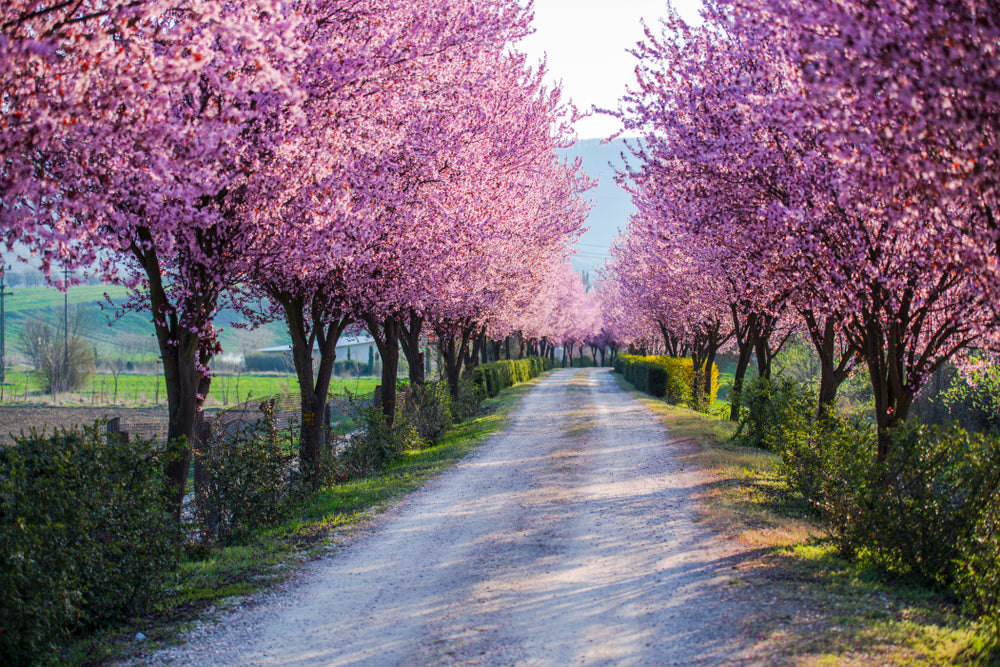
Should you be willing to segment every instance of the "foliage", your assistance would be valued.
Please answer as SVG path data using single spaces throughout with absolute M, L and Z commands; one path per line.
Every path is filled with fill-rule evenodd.
M 844 550 L 849 551 L 855 533 L 861 529 L 862 518 L 858 500 L 867 496 L 874 463 L 874 433 L 869 424 L 843 419 L 836 415 L 818 421 L 812 418 L 812 404 L 805 388 L 786 389 L 784 409 L 773 411 L 762 429 L 767 448 L 781 456 L 780 472 L 788 487 L 799 492 L 841 541 Z
M 892 437 L 895 445 L 883 467 L 875 467 L 872 472 L 866 504 L 870 510 L 859 529 L 863 533 L 854 537 L 859 546 L 866 547 L 877 562 L 890 570 L 915 574 L 943 585 L 953 585 L 961 544 L 967 540 L 981 541 L 984 549 L 989 544 L 984 535 L 976 535 L 975 530 L 987 509 L 994 504 L 1000 484 L 1000 439 L 969 433 L 957 427 L 934 427 L 906 423 L 894 431 Z M 987 554 L 995 563 L 1000 553 Z
M 443 381 L 431 382 L 415 388 L 410 394 L 405 408 L 411 422 L 422 440 L 431 445 L 436 444 L 440 439 L 452 426 L 454 422 L 453 410 L 453 401 L 447 382 Z
M 741 406 L 739 424 L 734 438 L 742 445 L 762 448 L 778 452 L 782 447 L 788 425 L 809 415 L 814 409 L 814 398 L 802 383 L 783 378 L 772 380 L 765 378 L 754 378 L 744 386 L 741 396 Z
M 287 453 L 290 449 L 283 440 L 287 436 L 275 427 L 273 403 L 264 403 L 261 407 L 262 417 L 249 423 L 239 423 L 233 433 L 214 433 L 207 443 L 196 449 L 196 515 L 204 539 L 212 543 L 227 544 L 239 543 L 258 530 L 275 525 L 286 516 L 293 488 L 292 457 Z
M 77 430 L 61 430 L 49 435 L 35 431 L 15 438 L 15 444 L 0 450 L 0 650 L 13 664 L 30 664 L 76 628 L 88 628 L 143 612 L 177 562 L 179 531 L 167 508 L 164 453 L 151 442 L 139 439 L 126 443 L 108 443 L 101 422 Z
M 483 401 L 486 397 L 481 387 L 476 385 L 472 379 L 464 374 L 459 380 L 457 397 L 453 397 L 451 407 L 452 414 L 455 420 L 460 422 L 470 418 L 478 414 L 480 406 Z
M 253 352 L 249 352 L 244 355 L 244 361 L 246 368 L 250 372 L 277 372 L 286 373 L 290 371 L 292 367 L 292 362 L 289 356 L 283 353 Z
M 695 396 L 694 385 L 695 378 L 693 360 L 688 357 L 670 357 L 661 355 L 643 356 L 622 354 L 618 355 L 614 363 L 614 369 L 639 390 L 662 399 L 671 404 L 690 404 Z M 711 391 L 707 396 L 702 396 L 702 406 L 690 406 L 707 410 L 718 394 L 719 382 L 719 371 L 717 365 L 712 364 Z
M 910 576 L 953 590 L 962 598 L 969 610 L 999 621 L 1000 595 L 996 586 L 1000 562 L 998 515 L 1000 480 L 1000 438 L 967 432 L 957 426 L 935 427 L 906 422 L 891 433 L 893 445 L 884 464 L 876 462 L 877 439 L 870 422 L 845 420 L 836 416 L 819 421 L 813 419 L 807 402 L 796 410 L 796 401 L 807 395 L 803 390 L 785 389 L 782 409 L 772 411 L 766 423 L 764 441 L 782 456 L 782 473 L 790 488 L 800 492 L 826 523 L 844 555 L 857 557 L 893 574 Z
M 390 425 L 381 407 L 369 407 L 359 410 L 361 428 L 349 436 L 346 444 L 336 457 L 337 476 L 343 480 L 364 477 L 384 469 L 409 450 L 420 449 L 423 444 L 416 429 L 405 413 L 397 415 Z
M 75 321 L 70 323 L 72 330 L 66 339 L 64 330 L 56 330 L 47 322 L 36 319 L 29 319 L 23 326 L 20 336 L 20 346 L 22 351 L 30 361 L 43 384 L 43 390 L 47 393 L 73 390 L 83 386 L 95 370 L 94 349 L 82 339 L 79 325 L 82 320 L 78 316 Z
M 1000 493 L 994 493 L 986 498 L 986 504 L 972 530 L 959 542 L 958 557 L 955 561 L 955 588 L 968 610 L 983 616 L 991 621 L 1000 642 Z
M 335 376 L 356 377 L 371 374 L 372 371 L 368 364 L 355 360 L 347 360 L 343 361 L 335 361 L 333 371 Z
M 957 421 L 965 428 L 1000 436 L 1000 366 L 990 366 L 985 369 L 974 372 L 968 379 L 958 375 L 953 380 L 950 387 L 944 392 L 943 400 L 947 409 L 949 418 Z
M 514 360 L 503 360 L 479 365 L 473 370 L 472 379 L 473 385 L 487 397 L 491 398 L 497 395 L 504 389 L 529 380 L 554 367 L 554 363 L 550 358 L 536 357 L 529 357 L 524 359 Z

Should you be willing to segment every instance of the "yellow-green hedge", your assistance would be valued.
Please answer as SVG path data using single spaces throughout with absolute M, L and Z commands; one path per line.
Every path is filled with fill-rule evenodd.
M 551 359 L 539 357 L 530 357 L 518 360 L 503 360 L 477 366 L 473 372 L 473 383 L 485 396 L 494 397 L 503 389 L 531 379 L 552 368 L 554 363 Z
M 694 393 L 694 368 L 692 359 L 688 357 L 675 358 L 661 355 L 643 356 L 622 354 L 617 356 L 614 366 L 615 370 L 638 389 L 672 404 L 688 404 L 692 407 L 703 407 L 712 404 L 717 396 L 719 371 L 714 363 L 711 370 L 711 391 L 707 397 L 702 397 L 702 406 L 691 405 Z

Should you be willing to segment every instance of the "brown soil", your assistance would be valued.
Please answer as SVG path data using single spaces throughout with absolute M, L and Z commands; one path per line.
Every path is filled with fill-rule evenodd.
M 160 435 L 166 432 L 167 420 L 167 411 L 165 407 L 156 408 L 86 407 L 14 406 L 0 406 L 0 444 L 11 444 L 13 440 L 11 433 L 27 432 L 33 427 L 38 429 L 47 428 L 49 433 L 58 427 L 69 427 L 92 424 L 99 418 L 121 417 L 122 430 L 146 436 Z

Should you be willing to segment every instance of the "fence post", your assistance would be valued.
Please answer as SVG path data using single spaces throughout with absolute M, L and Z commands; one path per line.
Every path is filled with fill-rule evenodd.
M 121 430 L 121 417 L 115 417 L 108 420 L 106 427 L 106 431 L 107 441 L 109 445 L 120 444 L 127 444 L 129 441 L 129 433 Z

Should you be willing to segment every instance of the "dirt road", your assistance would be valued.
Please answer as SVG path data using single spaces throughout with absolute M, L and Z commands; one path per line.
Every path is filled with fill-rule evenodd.
M 373 531 L 330 557 L 309 566 L 281 590 L 210 627 L 191 633 L 186 644 L 151 657 L 154 664 L 201 665 L 687 665 L 743 663 L 749 645 L 740 633 L 741 608 L 729 595 L 731 553 L 726 544 L 695 522 L 692 491 L 704 481 L 696 471 L 677 464 L 666 434 L 648 409 L 619 388 L 607 368 L 554 372 L 526 396 L 509 429 L 438 479 L 388 512 Z

